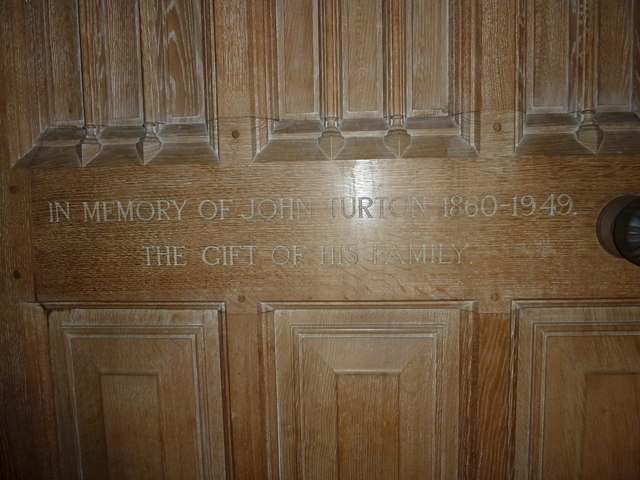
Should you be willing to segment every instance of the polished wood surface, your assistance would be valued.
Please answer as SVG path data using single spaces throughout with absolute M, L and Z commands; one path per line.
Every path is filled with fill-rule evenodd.
M 113 306 L 107 309 L 94 309 L 82 307 L 50 305 L 51 344 L 58 419 L 62 478 L 126 478 L 136 479 L 169 478 L 226 478 L 225 433 L 226 426 L 224 377 L 222 373 L 221 316 L 214 305 L 213 310 L 157 309 L 119 309 Z
M 517 375 L 515 433 L 515 478 L 633 478 L 640 467 L 638 444 L 635 440 L 640 432 L 640 415 L 638 411 L 638 393 L 640 374 L 640 329 L 638 303 L 616 302 L 589 302 L 582 304 L 536 302 L 515 305 L 513 326 L 516 337 Z
M 615 197 L 640 194 L 639 0 L 268 0 L 5 0 L 0 3 L 0 361 L 0 479 L 76 478 L 80 472 L 100 478 L 632 478 L 638 471 L 637 341 L 639 269 L 601 249 L 594 229 L 600 210 Z

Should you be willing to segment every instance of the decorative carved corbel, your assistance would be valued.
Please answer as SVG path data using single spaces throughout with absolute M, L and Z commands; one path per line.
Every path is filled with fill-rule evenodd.
M 342 96 L 341 63 L 340 49 L 341 45 L 341 13 L 339 0 L 323 0 L 319 1 L 320 43 L 321 93 L 322 114 L 324 125 L 324 129 L 318 141 L 320 147 L 330 159 L 334 159 L 343 147 L 345 142 L 344 138 L 338 129 L 342 111 L 341 100 Z
M 385 38 L 386 78 L 385 87 L 386 107 L 390 128 L 384 139 L 385 145 L 398 159 L 402 156 L 411 142 L 411 138 L 405 128 L 406 106 L 406 11 L 405 0 L 386 0 L 384 20 Z
M 592 110 L 584 110 L 582 113 L 582 120 L 580 126 L 576 132 L 576 136 L 579 142 L 589 149 L 594 154 L 598 152 L 603 139 L 603 132 L 595 121 L 594 116 L 596 111 Z
M 99 139 L 100 126 L 93 124 L 88 124 L 83 127 L 86 133 L 83 139 L 78 146 L 78 155 L 83 166 L 87 165 L 102 151 L 102 145 Z
M 143 163 L 146 164 L 150 163 L 158 154 L 163 146 L 157 135 L 158 123 L 152 122 L 145 122 L 144 124 L 145 132 L 139 141 L 136 146 L 138 153 L 142 159 Z

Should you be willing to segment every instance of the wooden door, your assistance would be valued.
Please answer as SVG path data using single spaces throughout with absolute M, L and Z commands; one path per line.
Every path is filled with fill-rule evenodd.
M 640 452 L 638 325 L 640 269 L 601 247 L 596 229 L 600 213 L 614 198 L 640 195 L 640 1 L 634 0 L 6 0 L 0 2 L 0 267 L 0 373 L 0 478 L 78 478 L 379 479 L 637 478 Z

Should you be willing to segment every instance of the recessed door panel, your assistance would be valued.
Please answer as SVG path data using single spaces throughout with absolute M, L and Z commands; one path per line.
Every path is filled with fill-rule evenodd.
M 225 427 L 220 352 L 220 312 L 213 310 L 167 310 L 139 309 L 80 309 L 53 311 L 50 316 L 56 399 L 61 445 L 61 463 L 64 478 L 176 479 L 225 478 Z
M 462 360 L 459 345 L 467 326 L 469 304 L 460 303 L 430 307 L 424 304 L 405 305 L 395 308 L 379 305 L 358 305 L 358 309 L 345 305 L 279 305 L 265 315 L 267 348 L 272 370 L 267 377 L 272 402 L 274 455 L 278 469 L 273 476 L 284 479 L 361 479 L 374 478 L 395 479 L 456 478 L 461 447 L 458 436 L 461 426 L 460 409 Z
M 640 467 L 640 306 L 610 304 L 574 306 L 551 305 L 540 302 L 519 307 L 515 316 L 514 329 L 517 335 L 517 408 L 515 424 L 516 478 L 570 479 L 575 478 L 636 478 Z

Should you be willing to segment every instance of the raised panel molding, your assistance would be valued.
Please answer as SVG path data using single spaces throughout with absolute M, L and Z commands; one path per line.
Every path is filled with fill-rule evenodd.
M 636 72 L 640 47 L 640 0 L 572 0 L 565 2 L 550 0 L 520 0 L 520 54 L 518 98 L 526 113 L 522 140 L 516 152 L 520 154 L 562 154 L 629 153 L 637 151 L 640 140 L 640 119 L 637 115 L 640 80 Z
M 46 306 L 49 316 L 52 362 L 59 435 L 61 473 L 63 478 L 173 479 L 200 478 L 228 479 L 228 451 L 224 369 L 224 313 L 220 304 L 163 306 L 51 304 Z
M 471 427 L 468 421 L 473 401 L 470 375 L 473 353 L 471 338 L 474 303 L 468 302 L 357 303 L 308 303 L 263 304 L 266 412 L 271 456 L 270 479 L 383 478 L 387 479 L 466 478 L 469 474 Z
M 472 79 L 475 69 L 464 66 L 472 61 L 477 30 L 473 3 L 436 0 L 421 2 L 406 0 L 349 1 L 341 0 L 309 0 L 297 2 L 274 0 L 275 22 L 270 29 L 263 15 L 252 16 L 252 36 L 261 35 L 257 45 L 270 45 L 274 36 L 276 49 L 267 49 L 263 52 L 274 57 L 273 61 L 253 59 L 257 66 L 253 96 L 257 99 L 255 113 L 273 113 L 255 126 L 254 152 L 256 161 L 266 162 L 301 157 L 310 160 L 375 158 L 388 159 L 427 156 L 471 156 L 477 153 L 472 146 L 475 103 L 477 83 Z M 271 79 L 264 75 L 263 63 L 276 66 Z M 272 101 L 278 110 L 271 110 Z
M 636 478 L 640 469 L 640 301 L 624 301 L 546 302 L 514 302 L 512 327 L 515 377 L 514 472 L 516 479 L 617 479 Z

